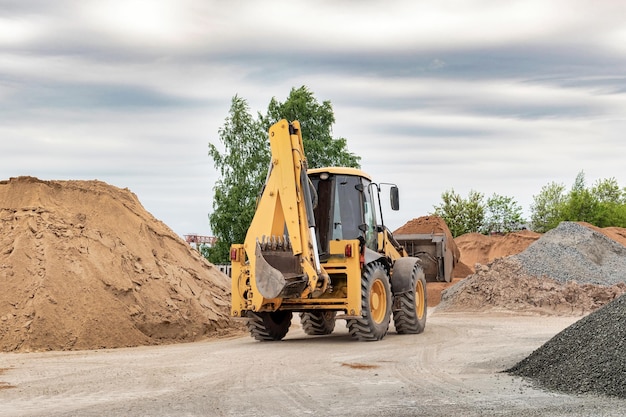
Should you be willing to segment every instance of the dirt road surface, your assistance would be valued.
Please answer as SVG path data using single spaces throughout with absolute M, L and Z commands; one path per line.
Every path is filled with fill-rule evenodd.
M 438 313 L 431 310 L 426 332 L 420 335 L 396 335 L 393 328 L 383 341 L 366 343 L 352 341 L 342 321 L 338 321 L 335 333 L 324 337 L 305 336 L 296 319 L 284 342 L 260 343 L 249 337 L 162 346 L 89 351 L 16 354 L 0 353 L 0 416 L 399 416 L 626 416 L 626 400 L 611 398 L 558 394 L 535 388 L 525 381 L 499 372 L 517 363 L 577 318 L 497 315 L 493 313 Z

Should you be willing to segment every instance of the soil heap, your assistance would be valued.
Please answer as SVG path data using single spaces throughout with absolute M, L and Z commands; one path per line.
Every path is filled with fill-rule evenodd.
M 43 181 L 30 177 L 18 177 L 0 183 L 0 351 L 26 351 L 110 348 L 197 340 L 204 337 L 227 335 L 239 328 L 230 321 L 228 309 L 229 280 L 183 241 L 169 228 L 146 211 L 131 191 L 114 187 L 99 181 Z
M 546 233 L 521 253 L 504 258 L 497 259 L 489 265 L 477 265 L 476 273 L 443 292 L 439 310 L 478 310 L 494 309 L 538 313 L 570 315 L 586 314 L 613 300 L 626 291 L 626 247 L 585 224 L 569 222 L 562 222 L 558 227 Z
M 468 233 L 455 238 L 456 245 L 460 248 L 460 262 L 466 265 L 471 272 L 461 277 L 463 278 L 474 273 L 476 264 L 480 264 L 485 265 L 497 259 L 517 254 L 523 251 L 542 236 L 542 234 L 526 230 L 502 234 L 485 235 L 478 233 Z
M 547 389 L 571 393 L 593 393 L 626 398 L 626 294 L 578 321 L 559 333 L 527 357 L 506 372 L 515 375 L 530 378 Z

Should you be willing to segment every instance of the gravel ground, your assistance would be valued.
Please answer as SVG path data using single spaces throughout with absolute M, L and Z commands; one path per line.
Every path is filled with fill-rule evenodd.
M 316 337 L 306 336 L 296 318 L 285 340 L 275 343 L 260 343 L 248 336 L 238 338 L 171 345 L 85 351 L 18 354 L 0 353 L 0 401 L 0 417 L 146 417 L 161 416 L 184 417 L 199 416 L 246 417 L 285 416 L 399 417 L 403 416 L 522 417 L 621 417 L 626 415 L 626 400 L 614 397 L 557 393 L 533 386 L 524 379 L 504 372 L 576 320 L 570 317 L 513 316 L 492 314 L 440 313 L 430 310 L 426 331 L 418 335 L 398 335 L 393 328 L 382 341 L 369 343 L 353 342 L 342 319 L 332 335 Z
M 544 388 L 569 393 L 591 393 L 626 398 L 626 295 L 619 298 L 568 327 L 559 333 L 526 358 L 507 371 L 511 374 L 530 378 Z
M 575 281 L 579 283 L 587 283 L 608 286 L 626 281 L 626 247 L 608 238 L 601 233 L 577 223 L 571 222 L 562 222 L 558 227 L 547 232 L 538 240 L 533 243 L 524 251 L 511 257 L 520 261 L 522 266 L 529 275 L 540 277 L 546 276 L 561 282 Z

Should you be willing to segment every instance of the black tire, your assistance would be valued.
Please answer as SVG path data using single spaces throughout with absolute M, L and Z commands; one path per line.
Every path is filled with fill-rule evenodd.
M 335 322 L 336 312 L 334 311 L 327 310 L 323 311 L 305 312 L 300 313 L 301 324 L 304 331 L 307 335 L 327 335 L 332 333 L 335 327 Z
M 394 322 L 397 333 L 402 334 L 418 334 L 423 332 L 426 324 L 427 308 L 427 296 L 425 275 L 420 265 L 416 263 L 411 275 L 411 290 L 394 296 L 393 311 Z
M 372 341 L 381 340 L 387 333 L 391 318 L 392 302 L 391 287 L 388 272 L 381 263 L 375 262 L 366 266 L 362 275 L 361 282 L 361 292 L 362 306 L 361 318 L 348 320 L 347 325 L 349 332 L 354 338 L 364 341 Z
M 248 311 L 247 316 L 247 327 L 252 337 L 257 340 L 262 341 L 275 341 L 283 339 L 287 333 L 291 324 L 292 312 L 288 311 L 264 312 L 260 312 L 260 313 Z

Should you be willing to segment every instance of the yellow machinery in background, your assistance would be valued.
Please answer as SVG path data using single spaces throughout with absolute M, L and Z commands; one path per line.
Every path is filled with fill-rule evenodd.
M 386 335 L 392 316 L 397 333 L 421 333 L 426 325 L 426 282 L 419 258 L 408 257 L 403 247 L 396 242 L 382 221 L 381 188 L 359 169 L 343 167 L 328 167 L 308 170 L 299 121 L 281 120 L 269 129 L 271 161 L 266 180 L 244 243 L 232 245 L 230 254 L 232 269 L 232 316 L 246 318 L 249 332 L 257 340 L 280 340 L 287 334 L 294 312 L 299 312 L 303 330 L 310 335 L 330 334 L 334 329 L 336 319 L 345 319 L 351 336 L 360 340 L 380 340 Z M 389 186 L 392 210 L 399 207 L 398 187 Z

